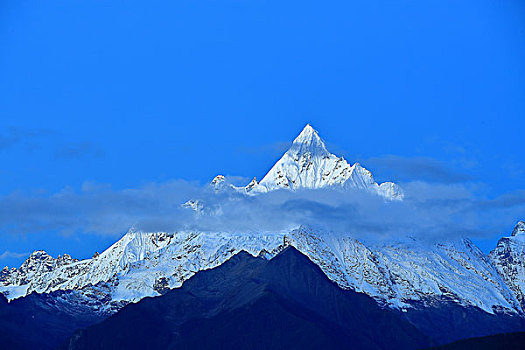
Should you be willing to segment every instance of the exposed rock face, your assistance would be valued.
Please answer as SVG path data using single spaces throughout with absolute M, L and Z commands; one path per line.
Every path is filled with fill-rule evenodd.
M 160 277 L 160 278 L 156 280 L 153 286 L 153 289 L 158 293 L 161 295 L 165 294 L 166 292 L 170 290 L 169 283 L 168 279 L 165 277 Z
M 5 285 L 26 285 L 31 281 L 38 278 L 39 275 L 43 275 L 62 267 L 69 265 L 78 261 L 77 259 L 73 259 L 70 255 L 66 254 L 59 256 L 55 259 L 53 258 L 44 251 L 34 251 L 18 269 L 14 269 L 9 270 L 5 267 L 0 275 L 0 281 Z
M 519 302 L 522 310 L 525 310 L 525 221 L 520 221 L 515 227 L 510 237 L 504 237 L 500 239 L 496 247 L 490 254 L 490 259 L 504 280 L 506 284 L 512 291 Z

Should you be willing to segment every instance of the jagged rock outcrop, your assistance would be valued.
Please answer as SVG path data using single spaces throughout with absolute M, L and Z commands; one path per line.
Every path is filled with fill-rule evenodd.
M 520 221 L 515 227 L 510 237 L 504 237 L 499 240 L 496 248 L 490 254 L 490 259 L 504 280 L 506 284 L 512 291 L 519 302 L 522 310 L 525 310 L 525 221 Z

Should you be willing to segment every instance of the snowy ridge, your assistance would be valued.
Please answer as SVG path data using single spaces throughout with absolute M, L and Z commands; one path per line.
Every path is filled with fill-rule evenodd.
M 31 277 L 23 268 L 11 270 L 3 277 L 0 289 L 11 300 L 28 294 L 34 291 L 42 293 L 57 290 L 76 290 L 81 293 L 94 294 L 92 286 L 97 286 L 98 297 L 105 301 L 107 310 L 119 302 L 135 302 L 147 296 L 161 295 L 167 288 L 179 288 L 184 281 L 197 272 L 220 265 L 239 251 L 244 250 L 255 256 L 272 257 L 287 245 L 292 245 L 305 254 L 324 271 L 327 276 L 341 287 L 366 293 L 385 305 L 402 308 L 409 307 L 412 301 L 424 302 L 444 299 L 465 305 L 476 306 L 488 312 L 500 311 L 522 313 L 523 293 L 507 285 L 505 276 L 500 274 L 496 265 L 468 240 L 464 240 L 429 246 L 415 241 L 378 246 L 368 246 L 351 237 L 301 228 L 286 233 L 264 234 L 234 234 L 196 232 L 150 233 L 131 231 L 102 254 L 91 259 L 71 262 L 65 265 L 53 264 L 50 270 Z M 44 266 L 49 266 L 47 258 L 34 268 L 42 270 Z
M 460 240 L 443 244 L 426 245 L 416 241 L 394 243 L 377 246 L 368 246 L 353 238 L 339 235 L 324 234 L 320 236 L 314 231 L 302 228 L 291 233 L 292 245 L 309 256 L 312 261 L 319 265 L 328 276 L 342 287 L 365 293 L 391 306 L 400 307 L 409 307 L 412 301 L 425 301 L 432 298 L 446 298 L 464 305 L 476 306 L 488 312 L 501 308 L 521 312 L 516 299 L 494 267 L 483 253 L 468 240 Z
M 118 241 L 102 253 L 92 258 L 60 266 L 49 261 L 59 260 L 50 257 L 45 259 L 35 260 L 32 254 L 20 269 L 10 269 L 3 275 L 0 291 L 11 300 L 34 292 L 45 293 L 60 290 L 79 290 L 89 286 L 98 285 L 102 282 L 111 284 L 111 299 L 116 300 L 137 301 L 144 297 L 159 295 L 154 286 L 161 278 L 163 283 L 167 282 L 170 288 L 179 287 L 183 281 L 200 270 L 217 266 L 242 249 L 255 255 L 264 254 L 264 247 L 277 247 L 282 240 L 282 235 L 273 235 L 252 237 L 248 236 L 225 235 L 218 233 L 197 233 L 191 232 L 169 233 L 152 233 L 138 232 L 132 229 Z M 38 273 L 28 273 L 24 267 L 29 261 Z

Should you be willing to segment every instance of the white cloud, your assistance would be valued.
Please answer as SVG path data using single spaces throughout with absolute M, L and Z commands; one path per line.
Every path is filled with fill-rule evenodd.
M 25 257 L 29 255 L 29 253 L 25 252 L 24 253 L 20 253 L 8 251 L 4 251 L 1 255 L 0 253 L 0 260 L 2 260 L 10 258 L 18 258 Z
M 501 234 L 501 228 L 510 226 L 525 213 L 525 192 L 516 192 L 489 200 L 478 197 L 473 189 L 460 184 L 430 184 L 422 182 L 415 182 L 404 184 L 406 196 L 404 201 L 386 201 L 381 197 L 365 191 L 305 190 L 294 192 L 282 190 L 256 196 L 247 196 L 233 191 L 215 192 L 209 187 L 186 181 L 169 181 L 162 183 L 152 183 L 136 189 L 115 190 L 110 187 L 87 183 L 79 192 L 69 188 L 53 195 L 39 196 L 16 194 L 0 197 L 0 232 L 21 233 L 43 232 L 47 230 L 58 230 L 64 233 L 89 232 L 119 236 L 131 226 L 148 231 L 173 231 L 185 229 L 208 231 L 253 232 L 286 230 L 301 225 L 310 225 L 332 231 L 348 233 L 362 239 L 386 239 L 404 236 L 417 236 L 429 239 L 440 239 L 467 236 L 472 238 L 483 237 L 496 233 Z M 205 206 L 205 210 L 198 214 L 180 205 L 190 199 L 199 199 Z

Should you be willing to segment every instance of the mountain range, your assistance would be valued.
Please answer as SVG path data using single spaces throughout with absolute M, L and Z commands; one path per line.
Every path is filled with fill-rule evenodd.
M 501 332 L 523 330 L 523 318 L 525 314 L 525 222 L 519 222 L 510 236 L 501 238 L 494 250 L 487 255 L 467 239 L 448 239 L 435 244 L 416 239 L 367 244 L 348 234 L 330 232 L 307 226 L 301 226 L 282 232 L 204 232 L 192 230 L 172 232 L 148 232 L 132 229 L 106 250 L 90 259 L 78 260 L 66 254 L 55 258 L 42 251 L 33 252 L 19 268 L 4 268 L 0 273 L 0 292 L 10 302 L 2 304 L 6 310 L 25 300 L 34 300 L 42 309 L 49 310 L 49 305 L 67 305 L 59 310 L 78 310 L 78 322 L 70 322 L 71 326 L 60 337 L 112 315 L 103 326 L 93 326 L 77 336 L 76 348 L 86 348 L 93 345 L 88 339 L 103 337 L 102 330 L 120 326 L 115 321 L 134 322 L 138 311 L 169 309 L 187 301 L 188 293 L 204 293 L 198 302 L 218 308 L 217 299 L 208 299 L 206 285 L 189 281 L 206 281 L 201 270 L 220 271 L 222 278 L 233 278 L 225 272 L 234 261 L 242 260 L 243 271 L 232 267 L 239 281 L 248 278 L 264 281 L 262 289 L 246 289 L 246 294 L 257 295 L 262 299 L 238 300 L 236 296 L 221 299 L 228 303 L 238 303 L 210 316 L 205 309 L 176 321 L 168 311 L 165 320 L 190 338 L 167 337 L 157 344 L 182 344 L 193 336 L 188 327 L 194 322 L 211 332 L 211 321 L 223 323 L 225 315 L 241 318 L 240 309 L 246 317 L 254 315 L 247 305 L 273 310 L 287 318 L 296 320 L 297 313 L 304 316 L 300 321 L 309 323 L 307 328 L 327 341 L 344 342 L 347 336 L 355 338 L 355 332 L 350 332 L 356 321 L 321 313 L 321 307 L 305 310 L 305 306 L 315 301 L 278 294 L 266 294 L 266 286 L 294 280 L 291 276 L 281 276 L 282 280 L 274 281 L 266 270 L 289 255 L 294 255 L 293 264 L 314 264 L 334 287 L 325 287 L 330 295 L 345 295 L 331 306 L 338 308 L 347 303 L 377 312 L 378 317 L 401 325 L 399 344 L 405 344 L 407 348 L 435 345 L 470 336 L 479 336 Z M 316 131 L 308 124 L 284 155 L 258 183 L 255 179 L 245 186 L 233 186 L 220 174 L 209 184 L 214 191 L 235 191 L 244 196 L 258 196 L 273 191 L 290 191 L 329 188 L 344 192 L 350 189 L 362 190 L 388 201 L 404 201 L 404 193 L 401 187 L 391 182 L 377 183 L 370 172 L 357 163 L 351 165 L 343 158 L 330 153 Z M 206 208 L 204 202 L 197 198 L 182 204 L 197 215 Z M 328 329 L 330 324 L 341 328 L 341 338 L 335 337 Z M 213 288 L 230 295 L 234 292 L 220 283 Z M 304 288 L 310 293 L 308 280 L 300 280 L 295 287 Z M 369 348 L 386 348 L 380 344 L 372 344 Z M 224 333 L 235 331 L 225 326 Z M 363 334 L 362 344 L 369 343 Z M 81 334 L 95 334 L 91 338 Z
M 292 247 L 288 247 L 270 260 L 255 257 L 245 252 L 240 252 L 219 267 L 198 273 L 187 281 L 181 288 L 171 290 L 161 297 L 145 299 L 136 304 L 131 304 L 103 322 L 76 333 L 63 348 L 68 349 L 96 349 L 135 348 L 175 349 L 198 348 L 202 349 L 225 348 L 259 349 L 278 348 L 344 348 L 346 344 L 351 344 L 360 349 L 383 349 L 393 345 L 399 348 L 417 348 L 428 344 L 429 339 L 419 332 L 415 327 L 391 310 L 380 308 L 374 300 L 364 294 L 343 290 L 327 278 L 320 269 L 305 256 Z

